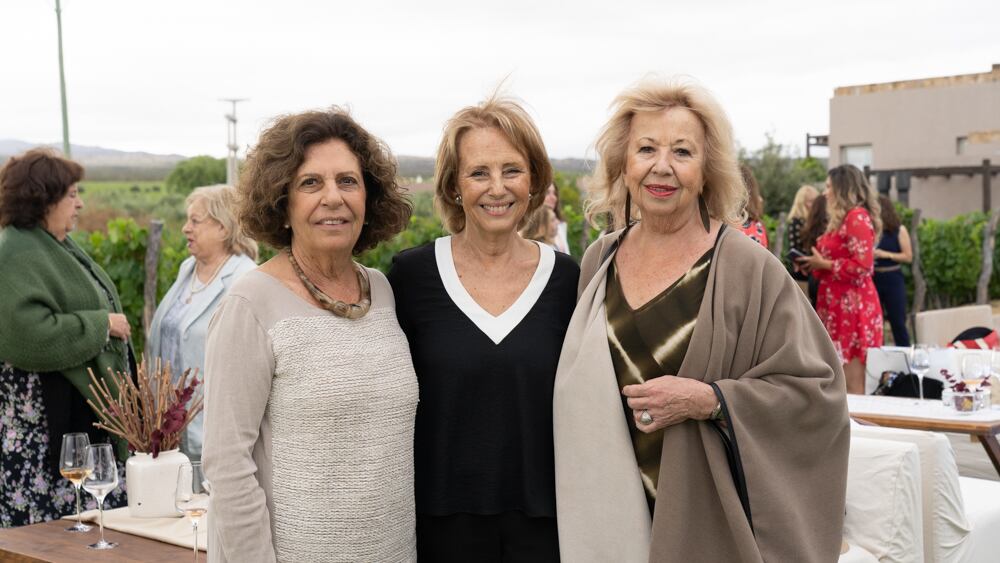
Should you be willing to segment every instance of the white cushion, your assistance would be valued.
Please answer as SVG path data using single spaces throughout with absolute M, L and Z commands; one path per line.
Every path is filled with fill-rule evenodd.
M 856 437 L 852 437 L 849 461 L 847 491 L 847 506 L 844 528 L 845 539 L 863 548 L 884 563 L 918 563 L 923 561 L 923 550 L 917 546 L 923 546 L 921 495 L 920 460 L 917 447 L 911 443 Z
M 966 329 L 974 327 L 990 327 L 993 322 L 993 313 L 990 305 L 972 305 L 966 306 L 928 311 L 917 313 L 914 320 L 917 342 L 942 346 L 947 346 L 960 333 Z
M 966 515 L 955 457 L 949 439 L 943 434 L 931 432 L 872 426 L 852 425 L 852 436 L 907 442 L 916 445 L 919 451 L 922 489 L 922 510 L 925 560 L 929 562 L 954 562 L 960 560 L 963 544 L 971 529 Z
M 970 563 L 983 563 L 1000 561 L 1000 482 L 960 476 L 959 483 L 965 502 L 965 511 L 972 529 L 962 546 L 963 552 L 960 561 Z
M 878 559 L 873 555 L 859 546 L 852 544 L 848 542 L 848 551 L 841 554 L 838 560 L 838 563 L 878 563 Z

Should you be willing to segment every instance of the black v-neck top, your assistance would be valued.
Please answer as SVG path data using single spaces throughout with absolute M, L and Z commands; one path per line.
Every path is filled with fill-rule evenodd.
M 419 514 L 440 516 L 461 513 L 487 515 L 516 510 L 531 516 L 555 517 L 555 499 L 552 412 L 553 385 L 564 336 L 575 305 L 579 268 L 569 256 L 556 252 L 551 272 L 540 294 L 521 321 L 497 343 L 487 336 L 450 296 L 440 273 L 433 243 L 402 252 L 395 257 L 388 278 L 394 291 L 398 321 L 408 339 L 420 389 L 415 432 L 415 477 L 416 509 Z

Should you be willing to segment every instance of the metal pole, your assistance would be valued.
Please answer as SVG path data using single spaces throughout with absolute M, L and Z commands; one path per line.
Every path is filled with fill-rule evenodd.
M 236 133 L 237 118 L 236 115 L 236 104 L 247 99 L 221 99 L 220 101 L 232 102 L 232 113 L 225 116 L 227 120 L 227 150 L 228 148 L 226 168 L 227 172 L 226 177 L 226 183 L 234 187 L 238 179 L 238 159 L 237 155 L 238 147 Z
M 61 97 L 62 124 L 63 134 L 63 151 L 66 158 L 70 158 L 71 154 L 69 137 L 68 116 L 66 90 L 64 71 L 63 48 L 61 18 L 61 9 L 60 0 L 56 0 L 57 27 L 58 33 L 58 48 L 59 70 Z

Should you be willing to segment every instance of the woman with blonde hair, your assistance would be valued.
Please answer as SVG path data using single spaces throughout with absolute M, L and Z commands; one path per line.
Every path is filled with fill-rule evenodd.
M 187 219 L 182 228 L 190 255 L 181 265 L 176 279 L 157 308 L 150 326 L 146 354 L 149 361 L 159 360 L 170 362 L 175 380 L 187 369 L 198 370 L 199 380 L 204 380 L 205 344 L 209 322 L 228 290 L 239 277 L 255 268 L 258 255 L 258 243 L 245 234 L 236 220 L 236 190 L 227 184 L 195 188 L 186 199 Z M 181 450 L 192 459 L 200 459 L 204 424 L 204 413 L 200 413 L 187 427 L 182 438 Z
M 778 262 L 765 248 L 738 233 L 747 196 L 739 171 L 731 126 L 721 107 L 704 88 L 686 82 L 644 81 L 616 97 L 612 116 L 597 139 L 598 183 L 587 208 L 591 218 L 607 212 L 624 228 L 604 236 L 588 249 L 582 263 L 579 301 L 568 329 L 557 374 L 554 401 L 554 426 L 558 517 L 561 554 L 567 561 L 832 561 L 839 554 L 844 509 L 849 431 L 843 377 L 832 343 L 805 298 Z
M 791 208 L 787 216 L 788 226 L 789 252 L 792 256 L 809 254 L 809 247 L 803 244 L 803 230 L 813 203 L 819 195 L 818 190 L 812 185 L 804 184 L 797 191 Z M 800 270 L 797 264 L 793 261 L 791 274 L 804 292 L 808 293 L 808 276 Z
M 495 97 L 461 110 L 447 122 L 437 156 L 435 204 L 451 235 L 396 255 L 388 277 L 395 291 L 399 322 L 407 335 L 420 387 L 414 446 L 418 553 L 420 560 L 439 562 L 492 561 L 558 562 L 552 432 L 552 386 L 566 329 L 574 307 L 579 268 L 569 256 L 518 235 L 528 216 L 541 207 L 553 173 L 540 135 L 530 116 L 514 101 Z
M 881 305 L 873 279 L 875 244 L 882 231 L 881 208 L 877 195 L 859 168 L 846 163 L 831 169 L 827 177 L 825 194 L 829 219 L 825 234 L 820 237 L 809 256 L 798 259 L 799 264 L 818 278 L 817 313 L 834 341 L 840 344 L 849 393 L 863 394 L 867 348 L 881 346 L 883 342 L 883 321 Z

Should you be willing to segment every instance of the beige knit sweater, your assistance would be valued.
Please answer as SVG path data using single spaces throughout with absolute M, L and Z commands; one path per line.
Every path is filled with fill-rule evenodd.
M 362 319 L 346 320 L 306 303 L 276 279 L 259 271 L 249 272 L 233 286 L 210 324 L 206 355 L 206 406 L 203 460 L 212 489 L 208 554 L 212 562 L 321 561 L 416 561 L 412 460 L 413 429 L 418 393 L 407 342 L 397 322 L 391 289 L 381 272 L 368 269 L 372 291 L 372 308 Z

